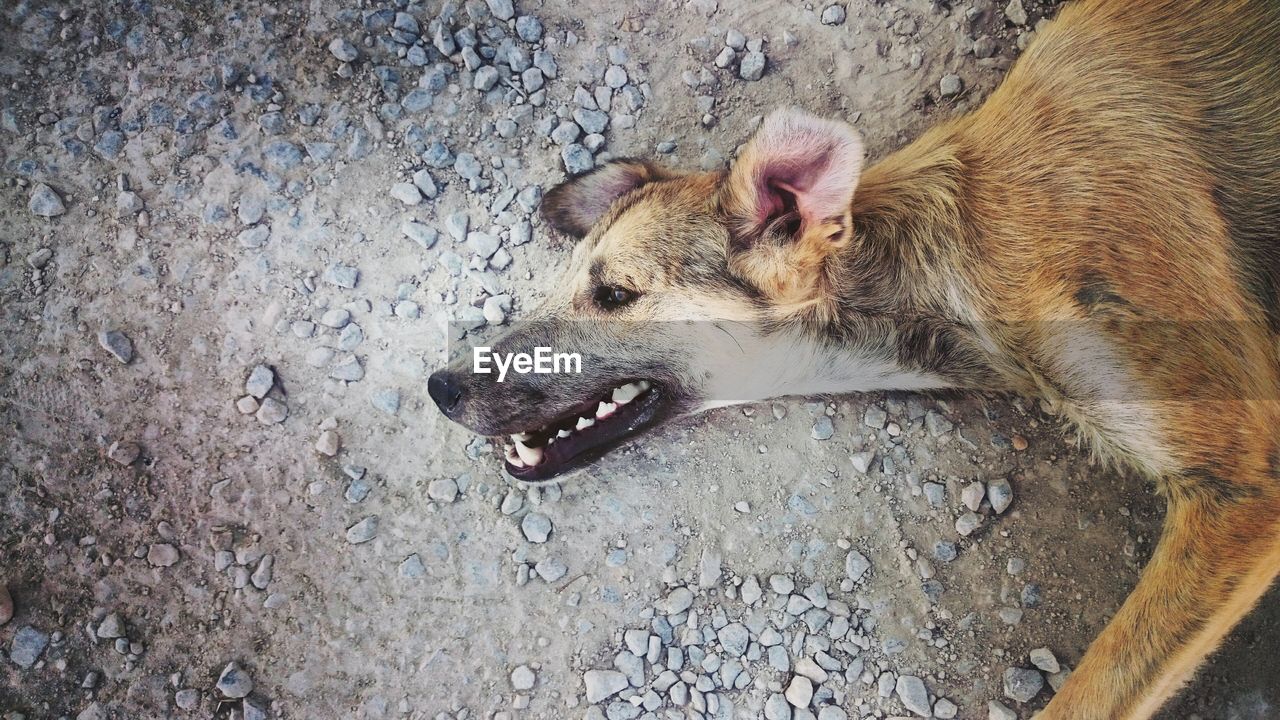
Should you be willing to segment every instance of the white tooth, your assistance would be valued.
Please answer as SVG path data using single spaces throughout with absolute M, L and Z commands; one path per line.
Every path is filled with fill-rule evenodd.
M 617 408 L 617 404 L 602 402 L 600 402 L 596 412 L 596 419 L 602 419 L 606 418 L 615 412 Z
M 572 431 L 565 429 L 561 429 L 557 434 L 557 438 L 565 438 L 569 437 L 572 433 Z
M 543 448 L 531 448 L 526 446 L 522 443 L 516 443 L 516 451 L 519 457 L 526 465 L 531 466 L 539 464 L 543 457 Z
M 514 466 L 520 468 L 524 468 L 525 464 L 518 455 L 515 448 L 508 446 L 506 453 L 506 460 Z
M 629 383 L 613 390 L 612 395 L 612 400 L 616 403 L 620 405 L 628 403 L 640 394 L 643 391 L 637 383 Z
M 575 430 L 583 430 L 592 426 L 595 424 L 595 420 L 593 419 L 584 418 L 580 417 L 577 422 Z
M 549 446 L 555 442 L 556 438 L 557 437 L 551 437 L 547 439 L 546 445 Z
M 653 386 L 650 382 L 646 380 L 642 380 L 637 383 L 639 387 L 641 392 L 649 390 Z

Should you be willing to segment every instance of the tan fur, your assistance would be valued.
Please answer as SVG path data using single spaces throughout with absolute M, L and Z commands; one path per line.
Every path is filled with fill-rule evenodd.
M 979 110 L 938 127 L 861 173 L 860 146 L 849 127 L 787 113 L 772 117 L 728 173 L 675 174 L 631 166 L 568 183 L 549 194 L 543 210 L 552 225 L 582 239 L 568 274 L 546 311 L 556 323 L 698 319 L 733 340 L 736 327 L 785 371 L 786 338 L 803 338 L 806 376 L 779 384 L 780 391 L 941 387 L 996 389 L 1046 398 L 1102 456 L 1152 477 L 1169 503 L 1164 534 L 1139 583 L 1040 717 L 1044 720 L 1140 720 L 1153 716 L 1280 573 L 1280 58 L 1280 5 L 1266 0 L 1082 0 L 1064 7 Z M 735 400 L 697 393 L 752 374 L 723 357 L 732 344 L 667 346 L 670 334 L 634 335 L 627 353 L 684 402 L 678 414 Z M 797 188 L 760 181 L 802 132 L 825 134 L 854 168 L 821 176 L 829 200 L 831 177 L 848 179 L 848 206 L 814 214 L 803 196 L 777 216 L 760 212 L 762 192 Z M 501 432 L 518 430 L 508 387 L 472 387 L 470 406 L 451 411 L 472 426 Z M 615 283 L 635 291 L 637 300 L 623 309 L 600 308 L 593 293 Z M 544 400 L 537 421 L 552 420 L 559 409 Z M 832 372 L 832 362 L 849 362 L 858 372 Z M 556 393 L 592 393 L 565 382 Z

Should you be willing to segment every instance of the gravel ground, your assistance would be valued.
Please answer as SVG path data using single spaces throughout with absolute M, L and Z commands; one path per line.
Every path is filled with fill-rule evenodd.
M 373 4 L 13 0 L 0 9 L 0 320 L 0 710 L 5 718 L 662 718 L 1026 718 L 1045 703 L 1134 583 L 1161 527 L 1160 501 L 1144 482 L 1093 467 L 1056 420 L 1032 402 L 999 397 L 887 395 L 787 401 L 717 411 L 662 428 L 559 486 L 521 487 L 504 479 L 493 447 L 440 417 L 421 388 L 440 363 L 449 321 L 465 323 L 478 338 L 535 306 L 569 249 L 543 231 L 535 212 L 544 189 L 613 155 L 659 156 L 680 167 L 722 167 L 768 109 L 790 103 L 855 122 L 876 158 L 983 99 L 1053 7 L 1031 2 L 850 1 L 833 5 L 644 0 L 583 8 L 570 0 Z M 1280 593 L 1273 592 L 1164 718 L 1268 719 L 1280 715 Z

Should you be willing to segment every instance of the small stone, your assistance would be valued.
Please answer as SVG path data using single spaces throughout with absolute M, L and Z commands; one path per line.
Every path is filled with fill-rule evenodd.
M 107 615 L 99 625 L 96 631 L 97 637 L 101 639 L 113 639 L 126 637 L 126 631 L 125 624 L 119 614 L 114 612 Z
M 401 225 L 401 232 L 412 240 L 420 245 L 423 249 L 429 249 L 434 246 L 438 238 L 438 231 L 422 223 L 410 220 L 406 220 Z
M 332 368 L 329 373 L 330 378 L 347 382 L 357 382 L 364 378 L 364 370 L 359 360 L 356 356 L 352 355 L 347 357 Z
M 329 52 L 338 60 L 345 63 L 353 62 L 358 56 L 358 49 L 351 43 L 344 38 L 335 38 L 329 43 L 328 48 Z
M 467 237 L 466 243 L 469 249 L 478 256 L 482 258 L 489 258 L 497 251 L 500 246 L 500 239 L 493 235 L 479 231 L 469 233 Z
M 730 48 L 736 50 L 743 50 L 746 46 L 747 39 L 742 32 L 732 28 L 727 31 L 725 39 L 725 45 Z
M 589 703 L 598 703 L 616 694 L 629 686 L 629 681 L 623 673 L 612 670 L 589 670 L 584 673 L 584 683 L 586 694 L 586 698 Z
M 1003 692 L 1006 697 L 1020 703 L 1030 702 L 1043 688 L 1044 680 L 1040 672 L 1034 669 L 1011 667 L 1006 670 L 1003 675 Z
M 269 585 L 273 575 L 274 561 L 274 556 L 270 554 L 266 554 L 260 560 L 257 567 L 250 578 L 252 585 L 260 590 L 265 590 Z
M 149 564 L 156 567 L 170 567 L 178 562 L 180 555 L 178 550 L 173 545 L 165 543 L 159 543 L 150 545 L 146 558 Z
M 618 65 L 612 65 L 606 70 L 604 78 L 606 86 L 616 90 L 620 89 L 628 83 L 628 76 L 624 68 Z
M 524 41 L 528 43 L 536 43 L 541 39 L 544 31 L 543 25 L 536 17 L 525 15 L 517 18 L 516 23 L 516 31 L 518 36 Z
M 850 550 L 846 557 L 845 564 L 846 575 L 854 582 L 858 582 L 871 567 L 871 563 L 863 554 L 856 550 Z
M 123 364 L 127 364 L 132 360 L 134 352 L 132 342 L 124 333 L 117 330 L 103 330 L 98 333 L 98 341 L 101 347 Z
M 108 449 L 107 454 L 110 459 L 122 466 L 131 466 L 141 453 L 141 447 L 136 443 L 125 441 L 115 441 Z
M 933 552 L 934 558 L 942 562 L 951 562 L 957 557 L 958 553 L 956 544 L 952 542 L 944 540 L 940 540 L 934 545 Z
M 521 528 L 524 535 L 529 542 L 539 544 L 544 543 L 548 540 L 553 528 L 551 520 L 545 515 L 538 513 L 529 513 L 523 519 L 521 523 Z
M 333 329 L 341 329 L 347 325 L 350 321 L 351 315 L 350 311 L 340 308 L 333 308 L 326 311 L 319 320 L 320 324 Z
M 283 403 L 273 398 L 265 398 L 255 415 L 256 419 L 261 423 L 265 425 L 271 425 L 278 424 L 287 418 L 288 414 L 288 407 Z
M 956 531 L 962 536 L 967 537 L 980 527 L 982 523 L 982 517 L 973 512 L 966 512 L 957 519 L 955 523 Z
M 49 643 L 49 635 L 30 626 L 24 626 L 17 631 L 13 637 L 10 648 L 9 659 L 24 669 L 29 669 L 34 665 Z
M 400 182 L 393 185 L 390 191 L 390 196 L 408 206 L 418 205 L 422 199 L 422 195 L 417 186 L 410 182 Z
M 665 605 L 662 611 L 667 615 L 677 615 L 689 609 L 693 603 L 693 592 L 687 587 L 682 586 L 674 589 L 669 593 L 665 600 Z
M 874 460 L 876 455 L 875 451 L 865 451 L 854 453 L 850 456 L 850 460 L 855 470 L 864 475 L 868 472 Z
M 735 622 L 727 625 L 719 630 L 717 636 L 726 653 L 731 657 L 741 657 L 746 651 L 750 638 L 748 629 L 740 623 Z
M 834 426 L 831 418 L 823 414 L 814 424 L 811 429 L 811 437 L 816 440 L 823 441 L 830 439 L 834 434 Z
M 535 566 L 535 572 L 546 582 L 550 583 L 555 582 L 564 577 L 568 571 L 567 565 L 555 558 L 550 558 L 539 561 Z
M 505 21 L 511 20 L 514 16 L 515 12 L 512 0 L 485 0 L 490 10 L 494 17 L 500 20 Z
M 755 52 L 748 52 L 741 61 L 739 67 L 739 75 L 743 80 L 750 81 L 758 81 L 762 76 L 767 62 L 765 54 L 757 51 Z
M 370 397 L 371 404 L 377 409 L 390 415 L 396 415 L 400 407 L 401 400 L 400 391 L 390 388 L 382 388 L 374 392 Z
M 732 48 L 727 46 L 721 49 L 721 50 L 713 61 L 717 68 L 728 69 L 733 63 L 736 58 L 736 53 Z
M 1028 14 L 1023 5 L 1022 0 L 1011 0 L 1006 6 L 1004 12 L 1009 21 L 1016 25 L 1025 26 L 1028 22 L 1029 18 Z
M 946 98 L 953 97 L 960 94 L 963 89 L 963 82 L 959 76 L 955 74 L 947 74 L 942 77 L 939 84 L 940 93 L 942 97 Z
M 44 183 L 37 183 L 34 187 L 28 203 L 29 212 L 41 217 L 55 217 L 63 214 L 67 211 L 62 200 L 54 190 Z
M 368 516 L 346 530 L 346 540 L 351 544 L 359 544 L 367 542 L 376 537 L 378 529 L 378 516 Z
M 821 18 L 822 24 L 827 25 L 834 26 L 843 24 L 846 19 L 846 10 L 844 6 L 839 4 L 833 4 L 828 6 L 822 11 Z
M 529 690 L 534 687 L 536 680 L 536 676 L 532 669 L 525 665 L 520 665 L 513 670 L 510 677 L 513 689 L 520 691 Z
M 274 371 L 269 367 L 263 364 L 259 364 L 254 367 L 245 383 L 245 392 L 258 399 L 264 398 L 274 385 L 275 381 Z
M 754 575 L 750 575 L 743 583 L 741 587 L 739 596 L 744 603 L 749 606 L 753 605 L 761 599 L 763 593 L 758 580 Z
M 792 712 L 791 707 L 786 697 L 778 693 L 774 693 L 765 701 L 764 711 L 766 720 L 792 720 Z
M 579 175 L 592 169 L 595 163 L 592 154 L 584 145 L 572 143 L 563 148 L 561 154 L 565 169 L 569 175 Z
M 962 490 L 961 497 L 963 504 L 972 511 L 977 512 L 981 506 L 982 501 L 986 494 L 986 488 L 981 481 L 974 481 L 968 485 Z
M 234 660 L 224 668 L 217 682 L 216 687 L 226 698 L 243 698 L 249 695 L 254 686 L 252 679 Z
M 333 265 L 327 269 L 324 275 L 324 279 L 328 282 L 338 287 L 345 289 L 354 289 L 358 282 L 360 273 L 357 268 L 338 263 Z
M 175 705 L 182 710 L 193 710 L 199 705 L 200 697 L 200 690 L 192 688 L 189 688 L 180 690 L 175 694 L 174 699 Z
M 992 481 L 988 487 L 988 499 L 990 500 L 993 510 L 998 514 L 1002 514 L 1007 510 L 1011 503 L 1013 498 L 1013 492 L 1010 484 L 1007 479 L 1000 479 Z
M 266 711 L 251 700 L 247 698 L 241 703 L 241 712 L 242 720 L 267 720 L 267 715 Z
M 834 705 L 829 705 L 822 708 L 818 713 L 817 720 L 848 720 L 848 714 L 841 708 Z
M 420 556 L 416 553 L 407 557 L 399 566 L 399 572 L 402 577 L 413 579 L 420 578 L 424 576 L 426 572 L 425 566 Z
M 907 709 L 920 716 L 928 718 L 932 716 L 927 690 L 922 680 L 918 677 L 907 675 L 902 675 L 897 678 L 895 690 L 900 700 Z
M 991 36 L 983 35 L 976 39 L 973 45 L 973 51 L 976 58 L 982 59 L 991 58 L 998 52 L 999 46 Z
M 269 226 L 264 225 L 258 225 L 242 231 L 237 235 L 237 241 L 240 246 L 247 249 L 252 249 L 259 248 L 266 244 L 270 236 L 271 231 Z
M 499 74 L 497 69 L 492 66 L 485 66 L 480 68 L 476 71 L 474 76 L 473 87 L 477 90 L 484 92 L 491 90 L 497 83 L 499 79 Z
M 328 457 L 334 457 L 339 451 L 341 443 L 340 437 L 336 431 L 332 430 L 325 430 L 320 435 L 315 445 L 316 451 Z
M 1062 669 L 1054 653 L 1048 647 L 1042 647 L 1031 650 L 1029 654 L 1029 658 L 1033 665 L 1044 672 L 1051 674 L 1057 673 Z
M 801 676 L 794 676 L 786 690 L 785 696 L 788 702 L 795 707 L 800 708 L 806 708 L 812 699 L 814 690 L 812 681 L 809 678 Z
M 951 720 L 957 716 L 959 709 L 957 705 L 951 701 L 945 698 L 940 698 L 935 704 L 933 710 L 934 717 L 944 720 Z
M 459 489 L 456 481 L 451 478 L 444 478 L 431 481 L 428 485 L 428 496 L 433 500 L 448 504 L 455 501 L 459 493 Z

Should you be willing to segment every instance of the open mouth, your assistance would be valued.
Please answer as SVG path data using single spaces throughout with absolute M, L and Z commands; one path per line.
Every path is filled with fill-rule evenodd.
M 588 402 L 542 427 L 511 435 L 505 449 L 505 470 L 516 479 L 527 481 L 540 481 L 549 479 L 597 458 L 652 422 L 665 401 L 661 387 L 647 380 L 635 380 L 616 387 L 605 396 Z

